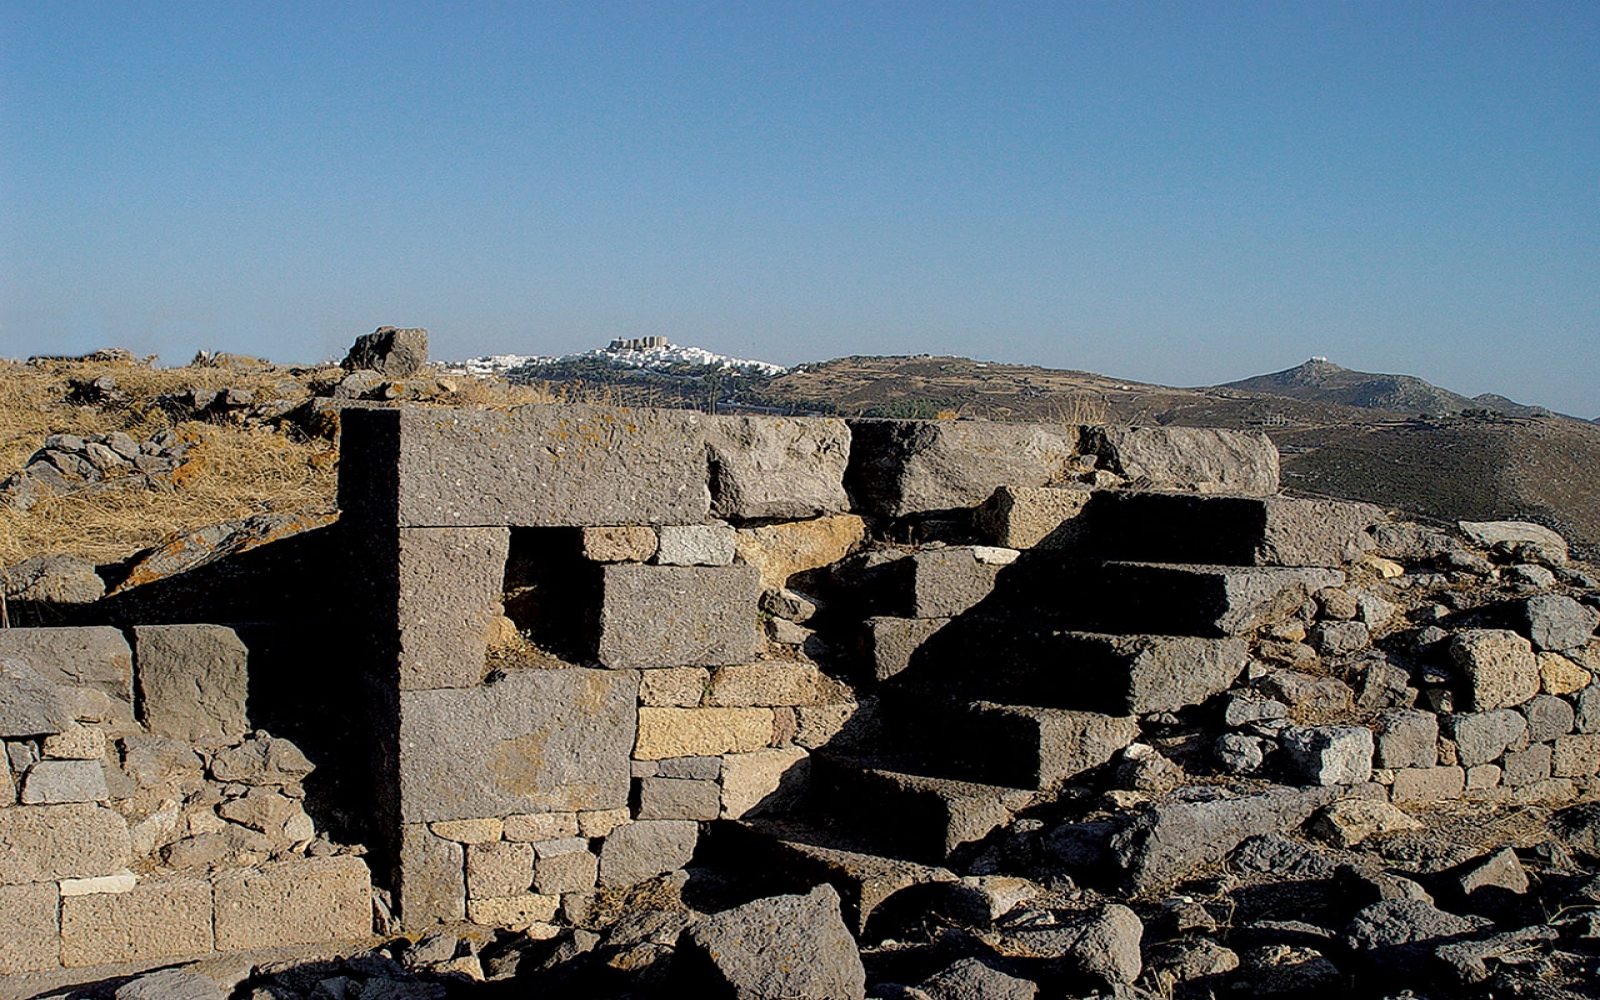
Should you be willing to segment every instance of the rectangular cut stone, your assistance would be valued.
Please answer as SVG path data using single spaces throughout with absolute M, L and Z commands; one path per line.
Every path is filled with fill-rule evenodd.
M 0 977 L 58 968 L 60 948 L 57 893 L 54 885 L 48 882 L 13 886 L 0 886 L 0 922 L 5 930 L 0 935 Z
M 772 804 L 768 797 L 782 797 L 779 789 L 789 783 L 799 783 L 805 772 L 801 762 L 808 760 L 808 754 L 797 746 L 725 756 L 721 781 L 720 818 L 737 819 Z
M 120 893 L 132 891 L 138 884 L 138 878 L 130 871 L 124 871 L 118 874 L 80 879 L 62 879 L 59 884 L 59 891 L 62 896 L 86 895 L 102 893 Z
M 85 804 L 22 806 L 0 809 L 0 885 L 52 881 L 67 878 L 82 878 L 119 873 L 128 863 L 131 847 L 127 825 L 123 817 L 114 811 Z
M 677 819 L 708 820 L 717 819 L 720 806 L 720 789 L 716 781 L 663 777 L 640 779 L 638 820 L 672 820 Z
M 566 404 L 528 406 L 508 411 L 411 409 L 347 409 L 343 414 L 340 507 L 362 519 L 405 526 L 570 526 L 704 522 L 710 506 L 703 416 L 692 411 L 632 409 Z
M 850 457 L 851 432 L 843 420 L 832 418 L 803 418 L 743 415 L 712 417 L 705 422 L 713 511 L 720 517 L 736 520 L 773 519 L 794 520 L 847 511 L 851 503 L 842 483 Z
M 923 643 L 948 624 L 950 620 L 945 618 L 913 619 L 893 617 L 872 617 L 865 620 L 867 654 L 871 660 L 876 680 L 883 681 L 898 674 L 910 666 L 913 656 Z
M 752 751 L 766 747 L 773 737 L 773 716 L 771 708 L 665 708 L 643 707 L 638 709 L 638 740 L 633 756 L 644 761 L 689 756 L 708 756 Z
M 584 837 L 593 838 L 606 837 L 611 831 L 631 822 L 630 810 L 625 808 L 579 812 L 577 816 L 579 833 Z
M 579 833 L 578 814 L 570 812 L 552 813 L 507 816 L 504 822 L 504 837 L 509 841 L 535 842 L 573 837 Z
M 1382 509 L 1368 504 L 1271 496 L 1211 496 L 1169 492 L 1105 490 L 1096 492 L 1084 511 L 1084 544 L 1097 557 L 1123 560 L 1206 564 L 1340 567 L 1374 547 L 1366 528 L 1384 518 Z
M 542 895 L 529 893 L 510 897 L 473 899 L 467 905 L 467 916 L 470 921 L 483 926 L 503 927 L 513 930 L 521 930 L 533 924 L 545 923 L 553 919 L 561 903 L 561 897 L 557 895 Z
M 422 929 L 438 923 L 451 923 L 465 918 L 464 850 L 461 844 L 446 840 L 431 833 L 425 824 L 406 824 L 402 829 L 399 875 L 399 900 L 401 920 L 408 929 Z
M 399 683 L 402 690 L 472 687 L 483 680 L 490 625 L 502 614 L 502 598 L 510 534 L 507 528 L 412 528 L 399 531 L 398 573 Z
M 681 667 L 646 670 L 642 672 L 639 698 L 642 705 L 660 707 L 693 707 L 699 704 L 709 689 L 710 673 L 707 669 L 698 667 Z
M 658 539 L 655 529 L 648 526 L 596 526 L 579 528 L 580 550 L 584 558 L 597 562 L 642 562 L 651 558 L 657 551 Z
M 529 842 L 502 842 L 468 845 L 466 852 L 466 877 L 468 899 L 507 897 L 522 895 L 530 891 L 533 879 L 534 848 Z
M 1394 782 L 1391 789 L 1391 799 L 1397 805 L 1426 803 L 1460 798 L 1465 788 L 1466 772 L 1460 767 L 1442 766 L 1429 768 L 1405 768 L 1394 771 Z
M 338 856 L 273 862 L 254 869 L 225 871 L 215 877 L 215 921 L 217 949 L 224 951 L 360 939 L 372 933 L 372 908 L 370 875 L 364 862 L 355 857 Z
M 32 765 L 24 778 L 21 791 L 21 802 L 25 805 L 104 801 L 109 798 L 103 764 L 97 760 L 44 760 Z
M 498 818 L 485 818 L 436 822 L 429 825 L 430 829 L 436 836 L 463 844 L 487 843 L 501 840 L 504 832 L 504 822 Z
M 698 525 L 664 525 L 659 530 L 659 545 L 655 557 L 656 562 L 663 565 L 690 565 L 725 566 L 734 563 L 736 531 L 731 525 L 720 523 Z
M 1555 741 L 1552 772 L 1555 777 L 1582 777 L 1596 774 L 1600 769 L 1600 734 L 1562 736 Z
M 103 964 L 201 956 L 213 950 L 213 918 L 212 885 L 196 879 L 179 878 L 144 882 L 128 893 L 71 896 L 61 899 L 61 964 L 70 968 Z
M 17 658 L 25 661 L 49 681 L 65 687 L 85 686 L 100 690 L 115 699 L 131 719 L 132 691 L 132 653 L 120 629 L 102 626 L 0 629 L 0 658 Z
M 993 589 L 1002 566 L 979 559 L 973 547 L 961 546 L 919 552 L 903 562 L 911 567 L 912 579 L 909 597 L 909 606 L 903 609 L 909 618 L 950 618 L 965 612 L 988 596 Z
M 1029 487 L 1004 485 L 998 488 L 974 514 L 974 525 L 989 544 L 1016 549 L 1037 548 L 1047 550 L 1072 548 L 1077 542 L 1081 532 L 1081 514 L 1093 494 L 1088 488 Z
M 1228 493 L 1270 497 L 1278 492 L 1280 470 L 1278 450 L 1266 434 L 1256 431 L 1183 427 L 1133 427 L 1108 425 L 1085 428 L 1082 451 L 1099 457 L 1101 467 L 1158 489 L 1174 489 L 1207 493 Z
M 1001 485 L 1037 487 L 1062 480 L 1078 450 L 1080 430 L 1077 426 L 971 421 L 851 420 L 851 455 L 845 483 L 858 508 L 874 515 L 893 518 L 918 513 L 971 507 L 983 502 Z
M 238 742 L 251 729 L 245 712 L 248 689 L 248 651 L 232 629 L 215 625 L 158 625 L 134 627 L 141 715 L 152 734 L 204 745 L 226 745 Z
M 598 659 L 607 667 L 617 669 L 732 664 L 753 660 L 757 647 L 757 604 L 759 597 L 759 574 L 752 566 L 678 567 L 629 565 L 604 566 Z
M 549 895 L 573 892 L 589 892 L 595 887 L 598 871 L 598 857 L 590 851 L 587 840 L 579 837 L 534 844 L 536 856 L 534 863 L 534 888 L 537 893 Z
M 814 704 L 821 700 L 823 691 L 836 686 L 824 678 L 816 666 L 810 662 L 789 660 L 768 660 L 755 663 L 719 667 L 712 675 L 706 704 L 719 707 L 790 706 Z
M 599 884 L 605 888 L 623 887 L 681 867 L 691 859 L 698 840 L 699 823 L 687 820 L 653 820 L 635 822 L 613 831 L 605 840 L 600 853 Z
M 536 813 L 615 808 L 627 802 L 631 774 L 629 760 L 634 741 L 638 674 L 631 672 L 572 668 L 543 670 L 513 670 L 494 683 L 472 688 L 401 692 L 399 737 L 401 809 L 405 823 Z

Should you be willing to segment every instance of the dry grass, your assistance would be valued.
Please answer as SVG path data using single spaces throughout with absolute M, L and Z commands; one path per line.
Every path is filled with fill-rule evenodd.
M 268 512 L 329 513 L 335 509 L 335 453 L 324 443 L 296 443 L 282 434 L 266 430 L 188 423 L 179 429 L 200 439 L 188 452 L 190 460 L 177 473 L 178 484 L 152 489 L 134 486 L 40 497 L 25 513 L 0 507 L 0 566 L 43 554 L 66 552 L 98 562 L 116 561 L 169 537 L 220 522 Z

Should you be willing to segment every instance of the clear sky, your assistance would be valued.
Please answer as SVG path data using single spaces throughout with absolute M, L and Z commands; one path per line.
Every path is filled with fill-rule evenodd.
M 1592 418 L 1600 409 L 1600 2 L 1497 2 L 691 3 L 305 3 L 13 0 L 0 5 L 0 356 L 122 346 L 180 364 L 202 346 L 303 363 L 338 356 L 355 336 L 384 324 L 428 327 L 436 357 L 577 351 L 638 334 L 786 364 L 847 354 L 951 353 L 1175 384 L 1208 384 L 1288 367 L 1316 353 L 1352 368 L 1415 374 L 1469 395 L 1489 390 Z

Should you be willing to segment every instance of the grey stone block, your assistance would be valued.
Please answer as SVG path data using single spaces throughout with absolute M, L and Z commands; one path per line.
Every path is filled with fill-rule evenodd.
M 899 565 L 909 567 L 911 583 L 908 605 L 904 609 L 908 618 L 948 618 L 961 614 L 980 602 L 993 591 L 999 572 L 1008 562 L 1004 555 L 997 558 L 991 553 L 1016 555 L 1014 550 L 958 546 L 917 552 Z
M 380 327 L 372 333 L 358 336 L 340 365 L 347 371 L 371 370 L 389 378 L 407 378 L 421 370 L 428 362 L 428 346 L 427 331 L 419 328 Z
M 610 809 L 627 805 L 630 776 L 629 761 L 635 738 L 638 675 L 634 672 L 572 669 L 512 670 L 497 682 L 473 688 L 401 692 L 399 733 L 401 812 L 407 823 L 543 812 Z
M 949 618 L 935 618 L 917 619 L 893 617 L 872 617 L 865 620 L 865 638 L 866 652 L 871 661 L 876 679 L 882 681 L 894 676 L 907 668 L 916 650 L 949 622 Z
M 657 775 L 666 778 L 692 779 L 714 781 L 721 776 L 723 758 L 715 756 L 674 757 L 652 762 L 653 769 L 650 776 Z
M 1519 710 L 1528 721 L 1528 739 L 1534 743 L 1550 741 L 1572 732 L 1574 728 L 1576 713 L 1571 703 L 1564 699 L 1551 695 L 1540 694 L 1520 706 Z
M 1507 748 L 1518 749 L 1527 742 L 1527 722 L 1523 715 L 1513 710 L 1503 709 L 1498 711 L 1451 715 L 1444 718 L 1444 731 L 1456 744 L 1459 764 L 1464 767 L 1471 767 L 1491 762 L 1499 757 Z
M 641 820 L 712 820 L 717 818 L 720 810 L 721 790 L 716 781 L 661 777 L 639 779 L 640 792 L 637 818 Z
M 1083 513 L 1084 544 L 1095 554 L 1105 558 L 1201 564 L 1340 567 L 1374 546 L 1365 528 L 1383 518 L 1382 509 L 1366 504 L 1270 496 L 1213 496 L 1166 492 L 1109 490 L 1096 492 Z
M 45 678 L 24 660 L 13 658 L 0 658 L 0 736 L 14 738 L 54 735 L 64 730 L 72 720 L 66 701 L 59 687 Z
M 616 828 L 606 837 L 600 853 L 599 884 L 602 888 L 624 887 L 665 872 L 680 868 L 690 860 L 697 842 L 699 826 L 697 822 L 688 820 L 648 820 L 638 821 Z
M 851 458 L 844 482 L 858 508 L 877 516 L 898 517 L 914 513 L 972 507 L 983 502 L 1001 485 L 1036 487 L 1063 480 L 1077 449 L 1080 433 L 1076 426 L 965 421 L 856 420 L 848 422 L 852 433 Z
M 405 927 L 416 930 L 440 923 L 458 922 L 466 918 L 463 845 L 433 835 L 424 823 L 403 826 L 398 872 L 398 894 L 399 914 Z
M 1600 623 L 1600 612 L 1567 596 L 1552 594 L 1541 594 L 1519 602 L 1515 609 L 1518 630 L 1529 637 L 1535 650 L 1561 651 L 1581 647 L 1593 637 L 1596 625 Z
M 703 416 L 691 411 L 611 408 L 581 405 L 535 405 L 508 411 L 393 409 L 349 409 L 343 412 L 340 507 L 359 519 L 406 526 L 573 526 L 636 524 L 691 524 L 705 522 L 710 506 Z
M 1081 450 L 1099 456 L 1102 468 L 1155 487 L 1271 497 L 1279 491 L 1279 455 L 1276 447 L 1264 433 L 1207 428 L 1102 426 L 1087 428 Z
M 705 429 L 714 514 L 733 520 L 772 519 L 795 520 L 848 511 L 850 504 L 842 484 L 851 451 L 851 432 L 843 420 L 828 418 L 803 419 L 763 416 L 725 416 L 708 418 Z
M 1379 714 L 1374 726 L 1375 740 L 1374 766 L 1382 768 L 1434 767 L 1438 762 L 1438 717 L 1432 713 L 1419 710 L 1396 710 Z
M 1366 782 L 1371 776 L 1374 749 L 1372 731 L 1362 726 L 1313 726 L 1288 728 L 1280 736 L 1280 752 L 1297 780 L 1316 785 L 1351 785 Z
M 469 687 L 480 683 L 484 675 L 489 627 L 502 612 L 501 600 L 509 545 L 509 530 L 504 528 L 408 528 L 399 531 L 398 574 L 399 683 L 402 690 Z
M 220 746 L 237 742 L 251 729 L 245 712 L 248 687 L 248 650 L 231 629 L 214 625 L 157 625 L 134 627 L 141 712 L 145 724 L 152 734 L 204 745 Z
M 1236 795 L 1209 789 L 1175 795 L 1125 822 L 1111 840 L 1112 855 L 1135 891 L 1144 892 L 1182 877 L 1202 866 L 1220 860 L 1248 837 L 1280 832 L 1296 827 L 1339 795 L 1337 788 L 1276 788 L 1260 793 Z
M 131 847 L 127 824 L 117 812 L 87 804 L 22 806 L 0 809 L 0 885 L 102 876 L 116 873 L 128 864 Z
M 606 666 L 615 669 L 735 664 L 751 661 L 757 650 L 757 604 L 760 594 L 759 572 L 751 566 L 705 567 L 680 567 L 612 565 L 603 569 L 603 590 L 597 658 Z
M 730 524 L 715 524 L 697 525 L 664 525 L 658 530 L 659 541 L 654 561 L 662 565 L 695 566 L 726 566 L 734 563 L 736 531 Z
M 1085 631 L 1138 632 L 1154 620 L 1162 621 L 1165 631 L 1180 634 L 1207 636 L 1239 634 L 1251 630 L 1296 606 L 1295 602 L 1323 587 L 1340 586 L 1346 581 L 1344 573 L 1336 569 L 1263 566 L 1239 567 L 1220 565 L 1168 565 L 1139 562 L 1116 562 L 1105 565 L 1091 588 L 1080 594 L 1081 605 L 1070 610 Z
M 22 782 L 21 801 L 23 805 L 37 805 L 101 801 L 109 799 L 103 765 L 99 760 L 44 760 L 31 766 Z
M 685 931 L 680 948 L 709 970 L 720 991 L 737 998 L 825 997 L 837 1000 L 861 1000 L 865 995 L 865 972 L 857 946 L 840 913 L 840 896 L 831 885 L 823 884 L 805 895 L 770 896 L 701 919 Z
M 1506 753 L 1503 760 L 1502 782 L 1510 787 L 1520 787 L 1533 784 L 1550 777 L 1552 772 L 1553 750 L 1548 743 L 1534 743 L 1522 751 Z
M 132 687 L 132 653 L 121 631 L 113 627 L 85 626 L 78 627 L 22 628 L 0 629 L 0 658 L 15 657 L 26 661 L 48 681 L 66 687 L 83 686 L 102 690 L 126 708 L 126 717 L 131 719 Z
M 215 929 L 217 950 L 239 950 L 365 939 L 372 931 L 372 900 L 370 874 L 360 857 L 341 856 L 277 861 L 259 867 L 220 872 L 215 878 Z
M 1449 648 L 1450 655 L 1467 682 L 1468 707 L 1477 713 L 1521 704 L 1539 693 L 1540 682 L 1536 656 L 1529 641 L 1512 631 L 1492 629 L 1473 629 L 1459 632 L 1452 638 Z
M 585 838 L 575 837 L 533 844 L 535 852 L 533 887 L 536 894 L 551 895 L 573 892 L 589 892 L 594 889 L 598 875 L 598 857 L 589 850 L 588 842 Z

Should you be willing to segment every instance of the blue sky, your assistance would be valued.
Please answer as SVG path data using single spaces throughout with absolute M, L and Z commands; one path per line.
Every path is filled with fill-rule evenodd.
M 9 3 L 0 6 L 0 356 L 79 351 L 117 344 L 179 364 L 202 346 L 303 363 L 339 355 L 355 336 L 382 324 L 428 327 L 436 357 L 576 351 L 641 334 L 784 363 L 850 354 L 951 353 L 1175 384 L 1208 384 L 1288 367 L 1316 353 L 1355 369 L 1411 373 L 1469 394 L 1492 391 L 1589 417 L 1600 410 L 1600 3 L 1578 3 L 571 3 Z

